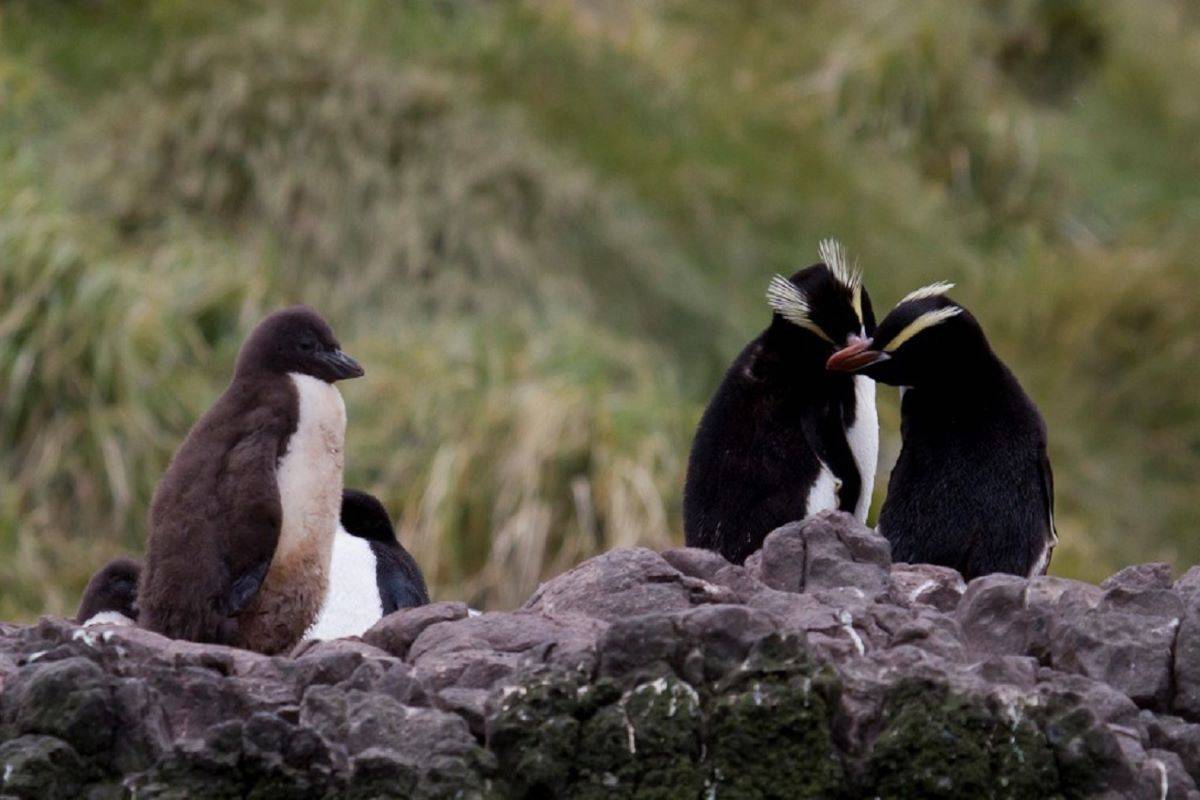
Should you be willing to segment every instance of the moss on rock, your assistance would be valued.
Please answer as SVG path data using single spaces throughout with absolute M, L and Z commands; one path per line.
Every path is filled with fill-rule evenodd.
M 67 743 L 50 736 L 32 735 L 15 738 L 0 744 L 0 765 L 4 765 L 0 783 L 5 797 L 28 798 L 67 797 L 74 796 L 93 777 L 91 769 Z
M 992 709 L 982 700 L 960 696 L 939 685 L 918 681 L 905 681 L 892 690 L 883 707 L 884 729 L 875 742 L 867 761 L 866 777 L 873 793 L 881 798 L 999 798 L 1054 797 L 1059 781 L 1053 750 L 1036 723 L 1025 716 L 1017 704 L 1005 709 Z
M 761 641 L 741 667 L 718 684 L 708 710 L 707 744 L 713 797 L 748 798 L 838 798 L 845 784 L 845 771 L 831 736 L 831 715 L 841 686 L 834 674 L 813 664 L 798 639 L 770 637 Z

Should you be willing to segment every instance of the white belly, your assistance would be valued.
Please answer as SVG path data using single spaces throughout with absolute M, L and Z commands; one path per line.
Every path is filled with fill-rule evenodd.
M 296 387 L 299 400 L 299 414 L 297 427 L 277 468 L 277 477 L 282 507 L 281 531 L 272 567 L 301 550 L 309 551 L 314 544 L 319 544 L 319 560 L 328 565 L 334 530 L 338 526 L 343 485 L 344 446 L 346 415 L 343 399 L 335 386 L 309 376 L 292 373 L 291 377 Z
M 83 627 L 88 627 L 107 624 L 111 625 L 132 626 L 136 624 L 132 619 L 117 611 L 101 611 L 91 617 L 83 623 Z
M 849 446 L 861 479 L 861 491 L 855 509 L 855 515 L 860 521 L 865 522 L 870 507 L 874 485 L 878 459 L 879 443 L 879 430 L 876 403 L 876 386 L 874 381 L 864 376 L 857 375 L 853 377 L 856 398 L 855 409 L 855 420 L 847 432 Z
M 324 640 L 361 635 L 383 617 L 383 610 L 377 585 L 375 556 L 366 540 L 353 536 L 340 527 L 334 538 L 328 592 L 317 620 L 305 638 Z
M 808 517 L 825 510 L 837 509 L 839 504 L 838 495 L 841 483 L 827 466 L 821 461 L 819 474 L 811 487 L 806 501 L 805 516 Z

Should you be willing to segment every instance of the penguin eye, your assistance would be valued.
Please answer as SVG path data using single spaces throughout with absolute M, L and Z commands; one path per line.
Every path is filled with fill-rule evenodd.
M 300 349 L 305 352 L 313 352 L 316 348 L 316 344 L 313 340 L 309 339 L 305 339 L 300 342 Z

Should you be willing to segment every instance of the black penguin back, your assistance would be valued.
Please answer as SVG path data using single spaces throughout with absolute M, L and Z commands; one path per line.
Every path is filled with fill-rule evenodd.
M 902 450 L 891 476 L 879 523 L 880 532 L 891 542 L 893 558 L 896 562 L 931 563 L 958 569 L 966 580 L 996 572 L 1028 576 L 1039 564 L 1044 569 L 1053 532 L 1053 480 L 1046 452 L 1046 427 L 1038 411 L 1009 370 L 992 356 L 981 370 L 961 375 L 953 384 L 906 390 L 902 402 Z
M 733 563 L 741 563 L 761 546 L 767 534 L 783 524 L 803 518 L 817 510 L 808 508 L 811 491 L 820 476 L 823 462 L 842 483 L 837 506 L 853 513 L 862 484 L 844 429 L 854 420 L 855 394 L 851 378 L 824 371 L 825 350 L 802 339 L 805 334 L 778 321 L 749 344 L 731 365 L 701 418 L 691 449 L 684 492 L 684 524 L 686 545 L 717 551 Z M 794 352 L 797 347 L 813 349 L 811 358 Z

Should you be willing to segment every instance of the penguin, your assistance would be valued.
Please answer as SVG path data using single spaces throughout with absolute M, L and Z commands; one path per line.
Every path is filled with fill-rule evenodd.
M 831 372 L 869 376 L 879 382 L 901 387 L 901 452 L 892 471 L 879 520 L 879 532 L 891 542 L 894 561 L 933 564 L 956 568 L 966 580 L 996 572 L 1032 577 L 1045 573 L 1058 540 L 1055 528 L 1053 474 L 1047 454 L 1047 430 L 1040 413 L 1012 373 L 992 349 L 977 319 L 965 308 L 948 297 L 952 284 L 939 283 L 910 292 L 880 323 L 874 335 L 857 339 L 830 357 L 826 366 Z
M 399 609 L 429 604 L 429 598 L 424 578 L 414 559 L 399 542 L 387 513 L 378 499 L 364 492 L 348 489 L 343 492 L 340 519 L 334 539 L 328 592 L 318 617 L 305 638 L 322 640 L 361 635 L 382 617 Z
M 141 568 L 139 562 L 123 557 L 112 560 L 92 576 L 86 588 L 75 617 L 76 624 L 87 626 L 102 624 L 134 625 L 137 618 L 137 589 Z
M 765 537 L 777 527 L 828 509 L 841 509 L 864 521 L 870 504 L 878 454 L 878 429 L 874 383 L 867 378 L 826 371 L 827 357 L 847 343 L 874 333 L 874 313 L 860 273 L 850 266 L 843 246 L 829 239 L 819 245 L 820 262 L 788 277 L 774 276 L 766 296 L 773 313 L 769 326 L 745 347 L 731 365 L 704 412 L 694 438 L 688 464 L 683 504 L 686 545 L 714 550 L 736 565 L 760 548 Z
M 344 402 L 335 383 L 364 375 L 364 369 L 342 350 L 329 325 L 312 308 L 296 306 L 270 314 L 252 331 L 239 352 L 231 384 L 194 426 L 175 454 L 153 497 L 138 620 L 140 626 L 178 639 L 232 645 L 268 654 L 290 650 L 313 623 L 325 596 L 334 535 L 341 506 L 346 418 Z

